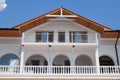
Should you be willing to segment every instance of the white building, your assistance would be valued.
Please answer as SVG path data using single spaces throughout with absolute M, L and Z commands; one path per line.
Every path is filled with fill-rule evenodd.
M 49 80 L 61 79 L 66 80 L 64 79 L 70 80 L 68 79 L 74 80 L 78 79 L 79 80 L 95 80 L 100 79 L 104 80 L 108 79 L 119 80 L 120 78 L 120 65 L 119 67 L 120 61 L 120 31 L 118 30 L 113 30 L 107 27 L 95 22 L 81 16 L 64 8 L 59 8 L 55 10 L 43 15 L 23 23 L 14 27 L 7 29 L 1 28 L 0 31 L 0 80 L 44 80 L 42 79 Z

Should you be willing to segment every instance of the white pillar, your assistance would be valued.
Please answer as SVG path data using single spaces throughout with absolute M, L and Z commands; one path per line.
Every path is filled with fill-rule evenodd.
M 20 64 L 20 73 L 23 73 L 24 59 L 24 53 L 23 46 L 21 47 L 21 51 Z
M 52 53 L 51 54 L 51 49 L 49 47 L 49 55 L 48 59 L 49 57 L 48 62 L 48 66 L 52 66 L 52 61 L 51 57 Z M 52 46 L 51 45 L 51 47 L 52 47 Z
M 97 46 L 95 55 L 96 61 L 97 72 L 99 75 L 100 71 L 99 60 L 99 42 L 98 38 L 99 40 L 97 33 L 96 36 L 96 40 Z
M 58 43 L 58 32 L 56 30 L 54 33 L 54 43 Z
M 52 61 L 51 57 L 52 53 L 52 48 L 51 50 L 52 46 L 53 45 L 49 46 L 48 51 L 49 55 L 48 60 L 48 66 L 47 73 L 51 74 L 52 72 Z
M 96 59 L 96 62 L 97 72 L 99 75 L 100 71 L 99 67 L 100 69 L 99 64 L 99 54 L 98 47 L 97 47 L 95 55 Z
M 74 55 L 74 49 L 75 47 L 72 48 L 72 53 L 70 59 L 71 65 L 70 72 L 73 73 L 75 72 L 75 55 L 74 57 L 75 53 Z
M 65 39 L 66 43 L 67 43 L 71 42 L 69 40 L 69 34 L 68 30 L 65 34 Z
M 22 33 L 22 43 L 26 42 L 25 41 L 25 35 L 26 34 Z

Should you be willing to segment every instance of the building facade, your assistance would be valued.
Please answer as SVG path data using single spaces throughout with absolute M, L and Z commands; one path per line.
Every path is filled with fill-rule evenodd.
M 114 79 L 112 80 L 120 79 L 120 31 L 118 30 L 113 30 L 107 27 L 95 22 L 90 20 L 75 13 L 64 8 L 59 8 L 57 9 L 52 11 L 48 13 L 28 21 L 14 27 L 10 28 L 1 28 L 0 31 L 0 80 L 39 80 L 46 79 L 44 80 L 63 79 L 77 79 L 81 80 L 94 79 Z

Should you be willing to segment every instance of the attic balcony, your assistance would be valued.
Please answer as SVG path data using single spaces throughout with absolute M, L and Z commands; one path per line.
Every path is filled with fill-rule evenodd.
M 66 34 L 68 35 L 61 33 L 60 35 L 58 34 L 54 34 L 56 33 L 52 34 L 44 33 L 40 35 L 36 35 L 36 33 L 23 33 L 22 40 L 22 44 L 25 45 L 48 45 L 46 46 L 51 45 L 49 46 L 54 45 L 52 46 L 57 45 L 68 45 L 73 46 L 77 45 L 88 46 L 94 45 L 95 47 L 98 43 L 98 35 L 96 34 L 75 34 L 77 35 L 73 34 Z

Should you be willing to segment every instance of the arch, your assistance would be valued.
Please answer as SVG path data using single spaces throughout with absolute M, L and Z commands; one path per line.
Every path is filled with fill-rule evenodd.
M 53 61 L 52 65 L 55 66 L 70 66 L 70 61 L 68 57 L 64 55 L 60 55 L 56 56 L 53 60 Z
M 115 65 L 114 62 L 111 57 L 107 56 L 108 55 L 104 55 L 100 57 L 99 56 L 99 60 L 100 66 L 114 66 Z
M 26 65 L 33 65 L 37 66 L 40 65 L 44 65 L 44 66 L 48 65 L 48 62 L 44 56 L 40 55 L 34 55 L 30 57 L 29 57 L 27 61 L 26 60 Z
M 75 63 L 75 65 L 78 66 L 91 66 L 92 65 L 92 61 L 91 58 L 85 55 L 80 55 L 76 58 Z
M 19 57 L 17 55 L 10 53 L 8 54 L 6 54 L 1 57 L 0 61 L 0 65 L 9 65 L 14 66 L 15 65 L 19 65 L 20 61 L 19 63 Z

